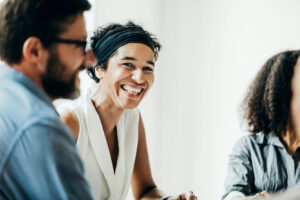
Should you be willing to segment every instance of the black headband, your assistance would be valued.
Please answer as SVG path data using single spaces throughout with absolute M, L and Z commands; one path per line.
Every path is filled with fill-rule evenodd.
M 106 62 L 113 53 L 119 48 L 124 45 L 128 43 L 141 43 L 146 45 L 151 48 L 154 53 L 155 49 L 155 48 L 151 38 L 147 35 L 141 30 L 134 28 L 126 28 L 120 27 L 120 28 L 110 31 L 98 40 L 94 48 L 94 52 L 98 60 L 96 65 L 102 64 L 102 63 Z

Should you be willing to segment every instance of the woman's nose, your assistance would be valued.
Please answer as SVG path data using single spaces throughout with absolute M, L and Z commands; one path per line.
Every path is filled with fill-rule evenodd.
M 144 82 L 144 80 L 143 71 L 140 69 L 136 69 L 133 73 L 132 78 L 135 82 L 136 80 L 136 83 L 140 84 Z

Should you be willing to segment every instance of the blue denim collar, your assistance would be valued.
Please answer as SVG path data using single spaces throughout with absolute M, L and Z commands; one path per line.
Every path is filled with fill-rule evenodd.
M 255 137 L 257 138 L 255 138 L 257 143 L 260 144 L 269 144 L 283 148 L 285 148 L 279 137 L 274 134 L 271 132 L 266 134 L 260 133 L 256 134 Z
M 51 100 L 43 90 L 33 81 L 23 74 L 19 72 L 13 68 L 8 66 L 1 63 L 0 64 L 0 82 L 2 81 L 11 80 L 15 82 L 17 82 L 25 87 L 30 91 L 33 93 L 44 102 L 51 107 L 56 111 L 54 106 Z

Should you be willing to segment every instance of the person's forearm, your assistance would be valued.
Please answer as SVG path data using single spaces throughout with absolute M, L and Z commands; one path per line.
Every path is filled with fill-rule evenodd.
M 253 195 L 249 196 L 245 196 L 243 193 L 239 192 L 235 192 L 229 193 L 229 195 L 223 200 L 261 200 L 259 199 L 264 198 L 270 196 L 270 193 L 266 191 L 261 191 L 263 192 L 256 193 L 256 194 L 252 196 Z
M 164 198 L 164 193 L 156 187 L 152 189 L 146 193 L 141 197 L 141 200 L 160 200 L 163 196 Z
M 260 199 L 254 196 L 246 196 L 244 197 L 232 197 L 228 199 L 224 199 L 227 200 L 253 200 Z
M 299 200 L 300 198 L 300 187 L 298 186 L 296 187 L 283 192 L 277 193 L 267 198 L 264 199 L 262 198 L 258 200 Z

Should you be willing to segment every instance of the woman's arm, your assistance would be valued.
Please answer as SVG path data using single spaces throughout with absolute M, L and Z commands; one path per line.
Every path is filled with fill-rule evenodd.
M 151 172 L 148 154 L 147 149 L 146 139 L 144 126 L 142 121 L 141 114 L 139 117 L 139 134 L 137 152 L 133 174 L 131 183 L 132 185 L 132 189 L 135 199 L 152 200 L 158 200 L 165 196 L 161 190 L 159 190 L 153 180 Z M 191 199 L 189 200 L 198 199 L 192 192 L 188 192 L 182 194 L 175 197 L 170 197 L 166 199 L 170 200 L 174 200 L 179 199 L 185 200 Z
M 77 117 L 71 112 L 66 112 L 61 115 L 60 116 L 60 117 L 63 122 L 71 131 L 75 139 L 76 140 L 77 140 L 79 132 L 79 123 Z
M 234 196 L 227 198 L 226 196 L 225 200 L 260 200 L 262 198 L 270 197 L 270 193 L 266 192 L 268 191 L 264 191 L 259 193 L 258 193 L 252 196 Z
M 137 153 L 133 172 L 132 181 L 131 180 L 133 194 L 136 200 L 141 198 L 146 199 L 159 199 L 164 196 L 162 192 L 157 188 L 153 180 L 151 172 L 148 154 L 147 149 L 146 139 L 145 135 L 145 131 L 141 115 L 139 115 L 139 126 L 138 130 L 139 130 L 138 142 Z

